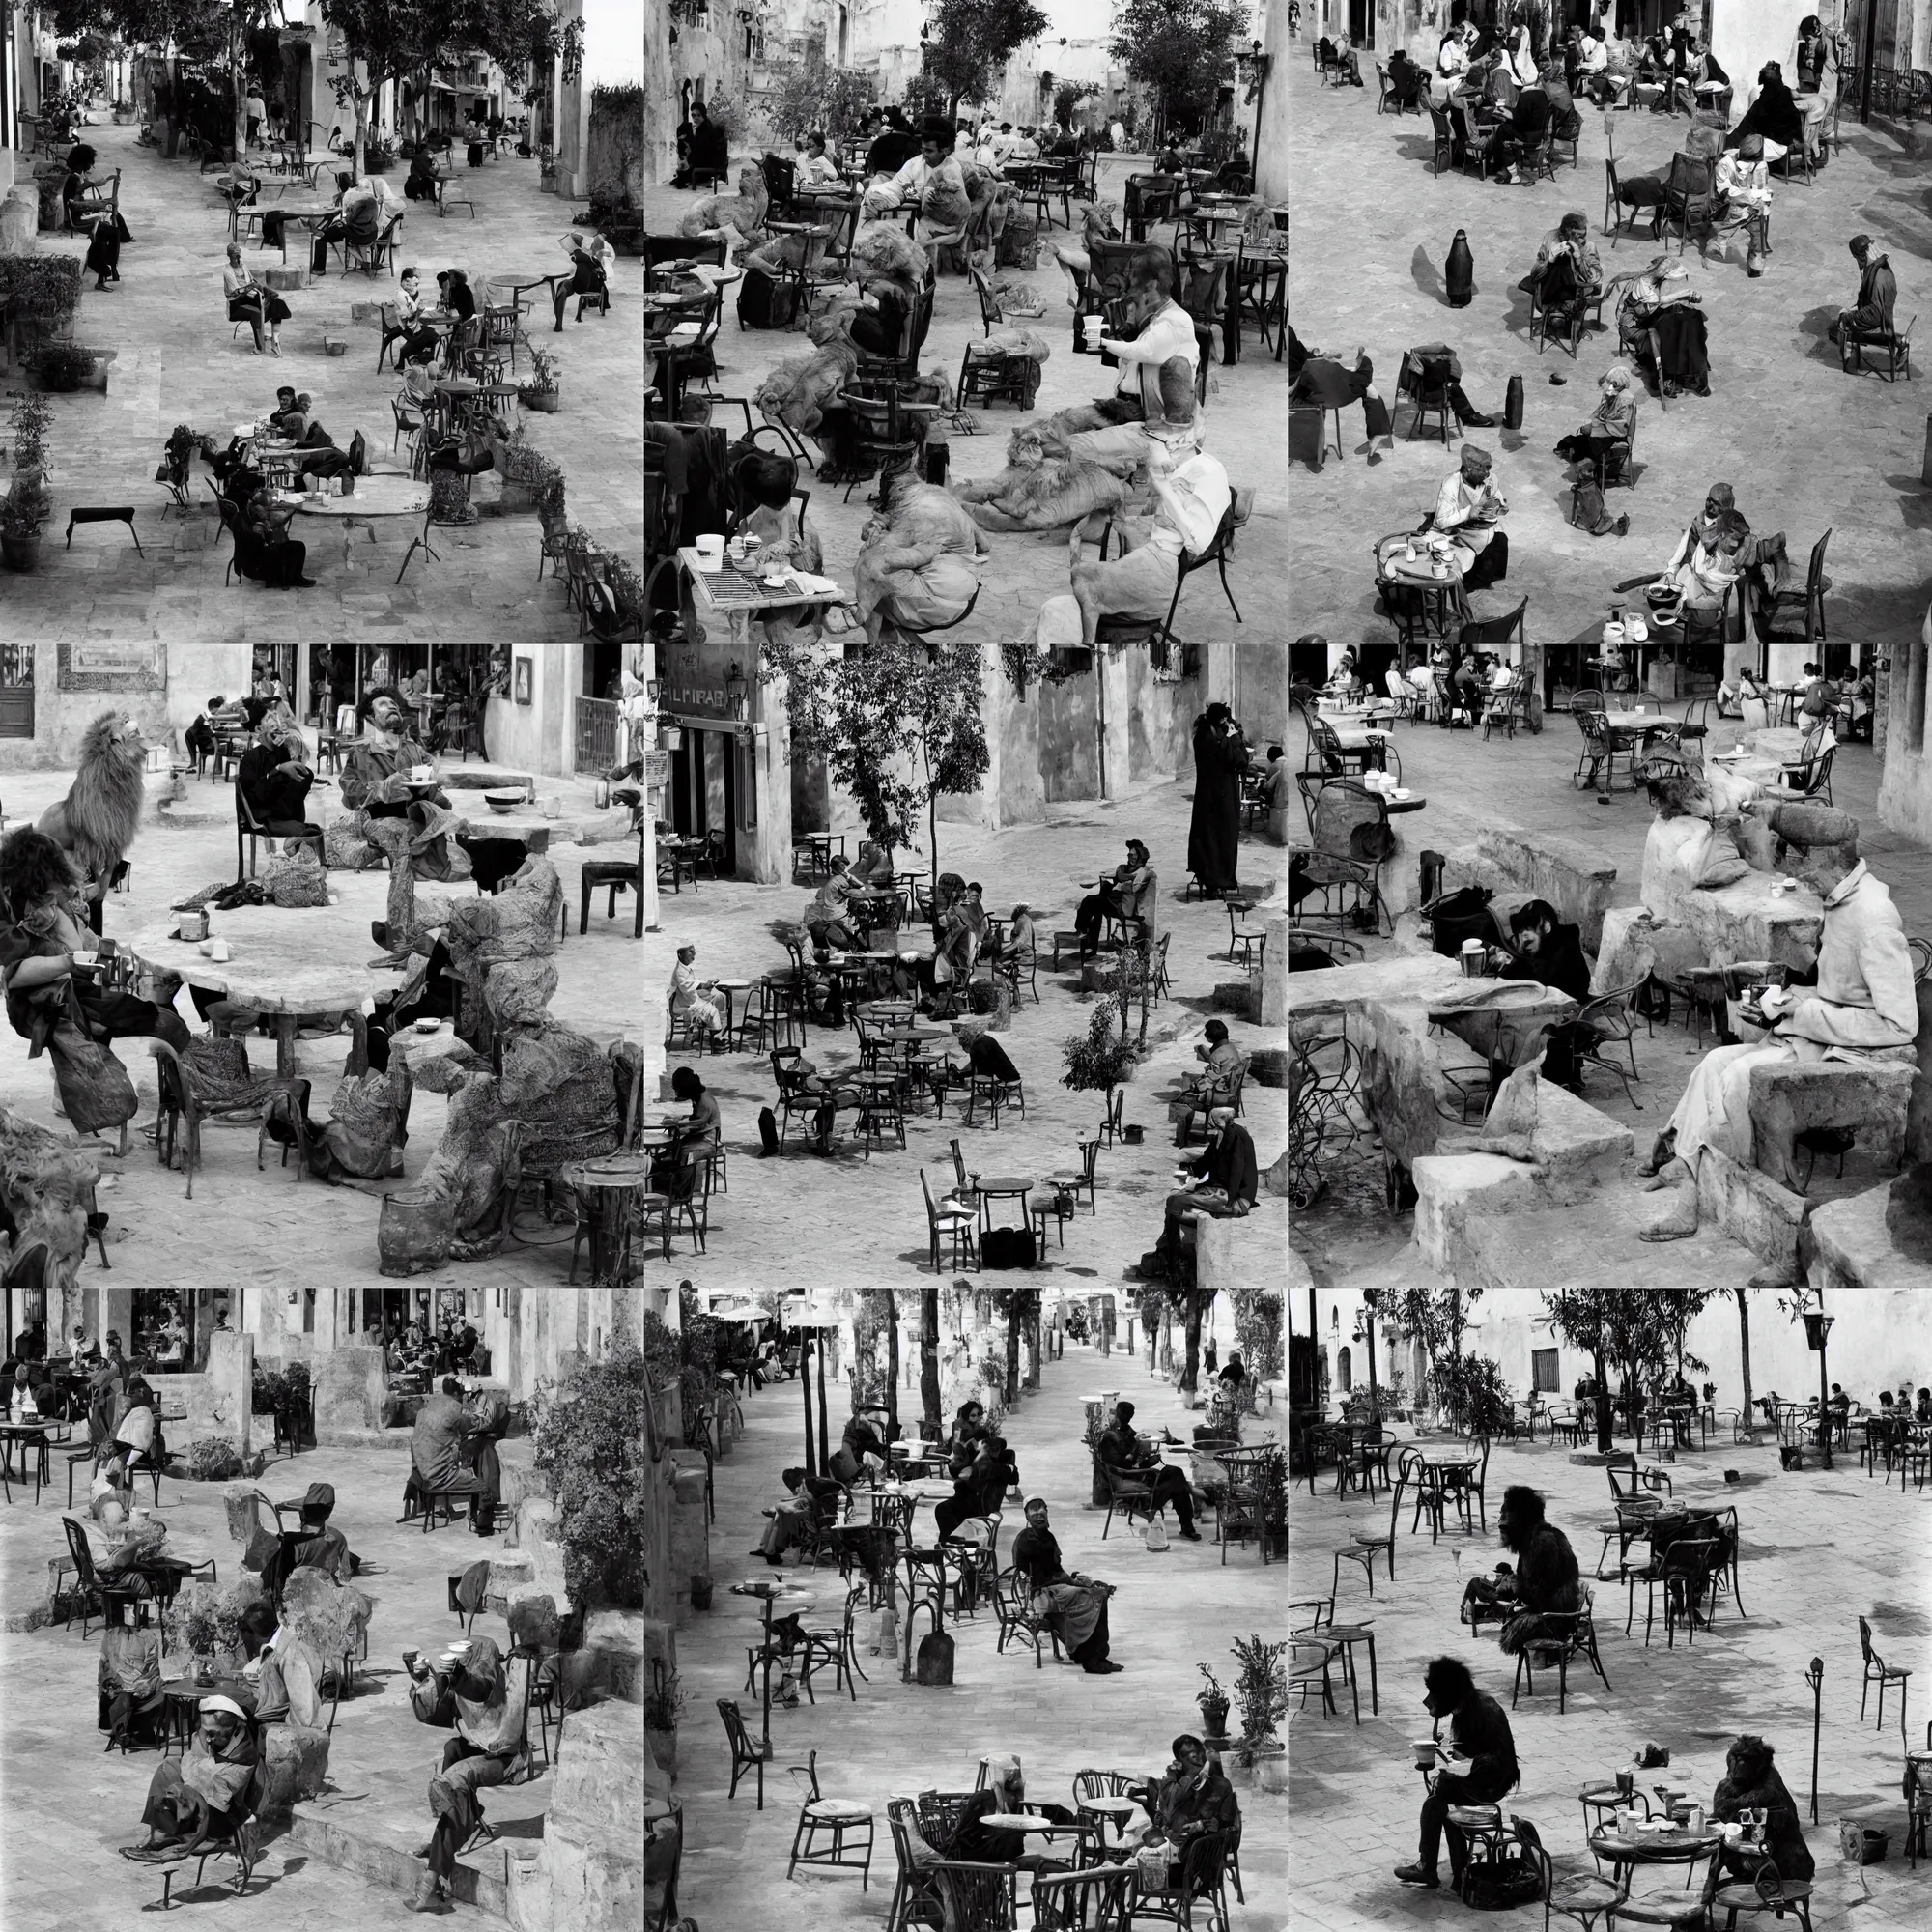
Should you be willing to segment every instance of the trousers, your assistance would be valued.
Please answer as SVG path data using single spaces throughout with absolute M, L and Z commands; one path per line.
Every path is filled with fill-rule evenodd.
M 1467 1836 L 1456 1826 L 1446 1822 L 1450 1808 L 1492 1803 L 1502 1798 L 1515 1781 L 1498 1772 L 1474 1772 L 1464 1776 L 1441 1775 L 1424 1802 L 1420 1816 L 1418 1863 L 1432 1870 L 1437 1862 L 1442 1837 L 1446 1829 L 1451 1874 L 1460 1875 L 1467 1859 Z

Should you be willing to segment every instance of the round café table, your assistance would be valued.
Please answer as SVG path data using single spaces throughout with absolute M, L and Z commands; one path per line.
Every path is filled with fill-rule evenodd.
M 1724 1843 L 1722 1833 L 1711 1830 L 1696 1833 L 1673 1825 L 1668 1831 L 1639 1832 L 1627 1838 L 1619 1836 L 1613 1827 L 1595 1831 L 1586 1841 L 1592 1856 L 1620 1867 L 1668 1861 L 1683 1862 L 1683 1854 L 1691 1849 L 1714 1852 Z
M 726 1022 L 723 1036 L 728 1040 L 735 1028 L 735 998 L 738 993 L 751 990 L 752 981 L 742 979 L 719 979 L 712 982 L 715 989 L 724 993 L 726 999 Z
M 766 1662 L 762 1674 L 763 1687 L 761 1742 L 768 1747 L 770 1743 L 769 1718 L 771 1705 L 769 1666 L 773 1611 L 778 1606 L 788 1617 L 814 1606 L 818 1601 L 815 1595 L 785 1586 L 781 1579 L 755 1579 L 730 1585 L 730 1592 L 761 1603 L 763 1619 L 762 1647 Z
M 398 969 L 385 959 L 371 957 L 374 948 L 367 929 L 336 907 L 285 908 L 265 904 L 211 913 L 209 937 L 228 942 L 232 957 L 220 962 L 201 953 L 197 943 L 179 939 L 173 920 L 141 930 L 120 949 L 143 967 L 219 993 L 249 1010 L 272 1017 L 276 1026 L 278 1078 L 295 1076 L 297 1031 L 301 1018 L 355 1011 L 367 1001 L 393 996 L 401 984 Z
M 1000 1199 L 1016 1198 L 1023 1203 L 1037 1183 L 1030 1178 L 1010 1177 L 985 1177 L 971 1174 L 968 1180 L 978 1199 L 981 1234 L 990 1231 L 992 1203 Z
M 1120 1845 L 1108 1846 L 1105 1833 L 1109 1821 L 1123 1836 L 1127 1822 L 1139 1807 L 1135 1800 L 1125 1797 L 1097 1796 L 1076 1800 L 1076 1812 L 1094 1814 L 1097 1821 L 1095 1835 L 1096 1847 L 1102 1854 L 1120 1849 Z
M 48 1450 L 49 1429 L 54 1426 L 48 1418 L 0 1420 L 0 1480 L 12 1480 L 13 1444 L 16 1441 L 21 1445 L 19 1481 L 33 1480 L 37 1507 L 43 1485 L 50 1481 Z
M 332 518 L 341 524 L 346 532 L 360 523 L 373 545 L 376 541 L 375 519 L 421 516 L 429 509 L 430 492 L 428 481 L 406 476 L 377 474 L 355 477 L 354 493 L 343 496 L 309 496 L 293 492 L 278 493 L 277 501 L 294 506 L 298 515 Z
M 654 1161 L 651 1153 L 621 1151 L 584 1161 L 568 1163 L 558 1170 L 557 1179 L 582 1197 L 589 1239 L 592 1286 L 608 1287 L 624 1285 L 635 1207 L 653 1208 L 665 1204 L 666 1197 L 649 1192 Z

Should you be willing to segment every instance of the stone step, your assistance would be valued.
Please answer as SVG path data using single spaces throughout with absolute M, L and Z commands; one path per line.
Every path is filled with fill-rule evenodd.
M 1809 1223 L 1813 1258 L 1806 1270 L 1811 1285 L 1826 1288 L 1880 1288 L 1921 1296 L 1932 1292 L 1932 1264 L 1898 1252 L 1885 1220 L 1892 1183 L 1887 1181 L 1861 1193 L 1823 1204 L 1811 1211 Z
M 1663 1243 L 1642 1242 L 1636 1233 L 1661 1210 L 1661 1197 L 1623 1187 L 1603 1190 L 1573 1206 L 1480 1219 L 1464 1225 L 1455 1255 L 1455 1278 L 1462 1289 L 1612 1286 L 1654 1290 L 1692 1284 L 1725 1290 L 1746 1285 L 1763 1264 L 1756 1255 L 1707 1224 L 1689 1239 Z
M 323 1816 L 310 1804 L 296 1805 L 287 1831 L 287 1842 L 317 1859 L 389 1889 L 406 1899 L 413 1894 L 425 1867 L 401 1847 L 383 1843 Z M 457 1862 L 448 1888 L 453 1898 L 507 1923 L 510 1917 L 509 1842 L 528 1843 L 525 1840 L 486 1842 Z M 431 1818 L 426 1805 L 422 1809 L 421 1829 L 426 1836 Z

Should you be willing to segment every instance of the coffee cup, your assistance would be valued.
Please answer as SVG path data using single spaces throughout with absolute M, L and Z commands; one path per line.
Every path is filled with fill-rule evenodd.
M 411 777 L 412 782 L 427 783 L 433 780 L 433 767 L 427 764 L 420 764 L 412 768 Z
M 1438 1747 L 1436 1740 L 1433 1736 L 1428 1738 L 1415 1738 L 1411 1742 L 1416 1764 L 1423 1768 L 1433 1767 L 1436 1760 Z
M 1627 1770 L 1617 1772 L 1615 1779 L 1616 1787 L 1619 1796 L 1628 1799 L 1634 1794 L 1634 1772 Z
M 211 958 L 217 963 L 227 962 L 231 956 L 231 950 L 228 942 L 222 939 L 212 941 Z
M 1472 937 L 1464 940 L 1462 945 L 1461 955 L 1463 974 L 1467 977 L 1477 977 L 1481 974 L 1485 950 L 1482 941 Z
M 697 535 L 694 545 L 700 568 L 707 572 L 716 572 L 722 567 L 724 540 L 722 533 Z
M 79 968 L 92 968 L 98 963 L 99 953 L 93 951 L 76 951 L 70 954 L 72 965 Z

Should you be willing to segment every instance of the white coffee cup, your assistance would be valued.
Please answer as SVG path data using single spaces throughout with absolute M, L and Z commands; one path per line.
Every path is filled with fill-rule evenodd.
M 711 534 L 701 534 L 696 539 L 695 548 L 701 568 L 707 572 L 714 572 L 722 568 L 724 541 L 722 533 Z
M 217 963 L 226 962 L 231 958 L 231 950 L 227 941 L 220 939 L 212 942 L 211 958 Z

